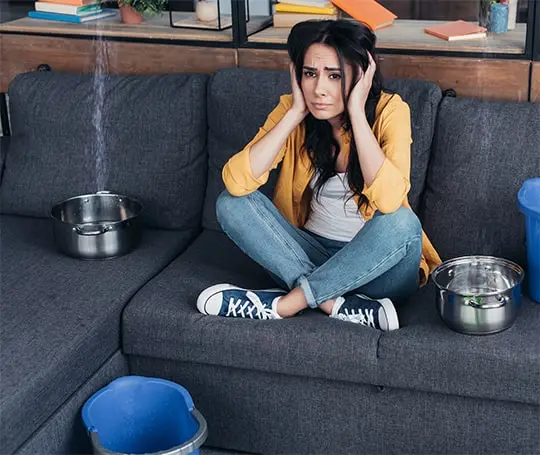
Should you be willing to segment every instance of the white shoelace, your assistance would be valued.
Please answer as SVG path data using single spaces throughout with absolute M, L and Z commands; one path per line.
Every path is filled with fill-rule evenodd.
M 376 328 L 374 318 L 374 310 L 372 309 L 367 310 L 363 311 L 361 309 L 348 311 L 350 310 L 346 309 L 342 312 L 339 312 L 336 316 L 336 318 L 344 321 L 360 323 L 360 324 L 371 327 Z
M 277 314 L 272 309 L 265 306 L 257 295 L 251 291 L 247 291 L 246 296 L 247 300 L 239 298 L 235 301 L 234 297 L 229 298 L 229 304 L 226 316 L 241 317 L 245 318 L 260 319 L 266 320 L 267 319 L 276 319 Z

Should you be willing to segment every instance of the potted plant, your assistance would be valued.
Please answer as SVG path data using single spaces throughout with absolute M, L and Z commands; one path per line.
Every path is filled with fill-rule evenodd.
M 142 22 L 146 18 L 152 17 L 166 10 L 167 4 L 167 0 L 118 0 L 118 4 L 122 22 L 128 24 L 137 24 Z

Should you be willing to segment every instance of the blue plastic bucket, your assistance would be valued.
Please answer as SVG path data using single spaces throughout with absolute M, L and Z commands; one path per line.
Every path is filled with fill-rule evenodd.
M 176 383 L 162 379 L 137 376 L 125 376 L 112 381 L 109 385 L 98 391 L 87 400 L 82 409 L 82 419 L 91 439 L 94 453 L 108 455 L 126 454 L 199 455 L 199 448 L 207 439 L 207 425 L 205 419 L 194 407 L 193 401 L 187 390 Z
M 518 194 L 518 203 L 520 210 L 525 214 L 527 252 L 528 266 L 528 289 L 531 298 L 540 304 L 540 178 L 534 178 L 525 181 L 522 186 Z

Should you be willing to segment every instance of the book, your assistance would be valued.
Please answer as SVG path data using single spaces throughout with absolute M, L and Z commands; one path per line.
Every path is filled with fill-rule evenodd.
M 424 32 L 426 33 L 448 41 L 453 41 L 473 39 L 479 39 L 487 36 L 486 33 L 487 29 L 476 24 L 475 24 L 461 20 L 460 20 L 429 27 L 425 27 Z
M 86 5 L 80 6 L 45 2 L 47 1 L 35 1 L 35 10 L 39 11 L 55 13 L 63 14 L 78 15 L 80 16 L 94 13 L 102 10 L 101 3 L 97 3 Z
M 52 3 L 66 5 L 81 6 L 90 5 L 96 3 L 96 0 L 46 0 L 47 3 Z
M 297 23 L 309 20 L 335 20 L 338 18 L 338 14 L 330 15 L 314 14 L 296 13 L 277 13 L 273 15 L 273 28 L 290 28 L 297 24 Z
M 319 7 L 296 5 L 281 3 L 275 4 L 275 12 L 292 13 L 320 14 L 331 15 L 337 14 L 337 10 L 334 6 L 326 7 Z
M 34 19 L 41 19 L 46 20 L 66 22 L 77 23 L 84 23 L 98 20 L 117 15 L 117 10 L 107 9 L 102 10 L 102 11 L 92 14 L 81 16 L 64 14 L 54 13 L 39 11 L 30 11 L 27 16 Z
M 397 16 L 392 12 L 374 0 L 331 0 L 334 6 L 342 10 L 347 14 L 358 21 L 364 23 L 374 31 L 387 27 L 392 25 Z
M 279 3 L 283 4 L 287 4 L 299 6 L 318 7 L 332 8 L 332 4 L 330 0 L 279 0 Z

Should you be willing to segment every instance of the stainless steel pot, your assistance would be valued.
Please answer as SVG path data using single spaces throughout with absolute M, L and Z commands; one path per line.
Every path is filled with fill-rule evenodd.
M 101 259 L 117 257 L 128 253 L 134 249 L 140 240 L 140 225 L 138 219 L 142 206 L 139 202 L 131 198 L 106 191 L 101 191 L 97 193 L 78 196 L 68 199 L 57 204 L 51 209 L 55 242 L 60 251 L 70 256 L 83 259 Z
M 446 261 L 437 267 L 433 272 L 431 277 L 437 288 L 436 305 L 441 318 L 449 328 L 458 332 L 473 335 L 480 335 L 493 334 L 509 328 L 514 322 L 518 315 L 522 305 L 522 298 L 521 285 L 524 275 L 524 271 L 518 264 L 501 258 L 486 256 L 465 256 Z

